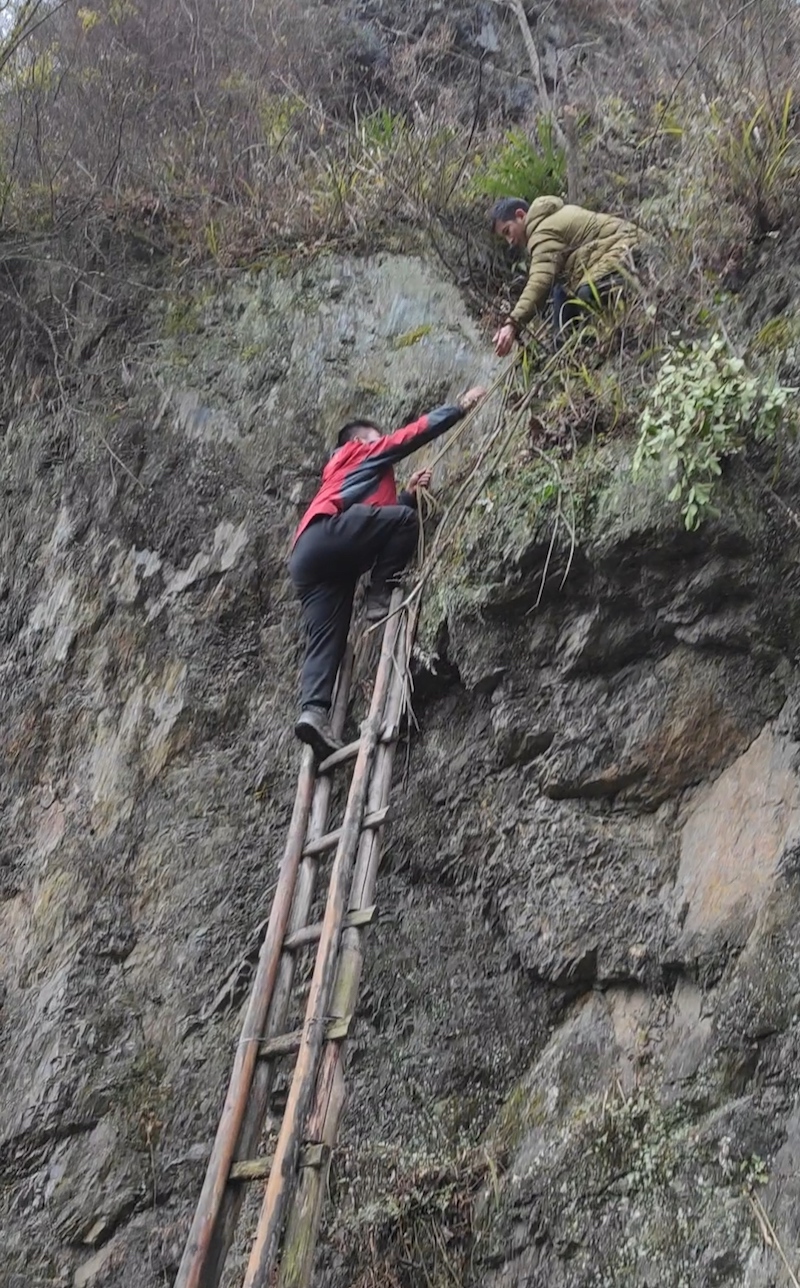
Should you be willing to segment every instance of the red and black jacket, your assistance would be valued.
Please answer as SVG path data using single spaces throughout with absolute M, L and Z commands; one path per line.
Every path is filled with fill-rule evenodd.
M 379 506 L 409 503 L 407 492 L 398 497 L 393 469 L 396 463 L 452 428 L 466 414 L 459 406 L 441 406 L 406 426 L 371 443 L 353 439 L 334 452 L 324 469 L 321 486 L 302 518 L 295 534 L 293 545 L 315 517 L 336 515 L 356 504 Z

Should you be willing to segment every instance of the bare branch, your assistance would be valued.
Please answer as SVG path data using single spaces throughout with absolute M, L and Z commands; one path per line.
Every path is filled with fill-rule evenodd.
M 539 55 L 522 0 L 493 0 L 496 4 L 511 9 L 517 19 L 530 64 L 539 99 L 551 122 L 554 136 L 558 145 L 563 151 L 567 161 L 568 195 L 569 200 L 574 201 L 578 199 L 579 169 L 577 155 L 577 143 L 573 118 L 566 132 L 559 121 L 545 79 Z

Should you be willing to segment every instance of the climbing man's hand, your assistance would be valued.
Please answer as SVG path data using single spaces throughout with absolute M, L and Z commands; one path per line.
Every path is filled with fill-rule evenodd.
M 516 336 L 516 332 L 514 326 L 508 323 L 496 331 L 493 337 L 493 342 L 497 356 L 502 357 L 506 356 L 512 349 Z
M 413 473 L 410 478 L 408 484 L 408 491 L 413 494 L 420 488 L 425 489 L 429 487 L 432 476 L 432 469 L 422 469 Z
M 487 391 L 484 387 L 478 386 L 472 388 L 459 398 L 458 403 L 462 410 L 467 412 L 479 404 L 486 396 Z

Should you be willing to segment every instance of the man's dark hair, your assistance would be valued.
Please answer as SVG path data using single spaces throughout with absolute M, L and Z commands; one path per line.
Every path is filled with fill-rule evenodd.
M 341 428 L 338 433 L 335 446 L 340 447 L 352 440 L 355 436 L 355 431 L 360 428 L 371 428 L 376 430 L 381 433 L 381 427 L 373 421 L 365 418 L 358 418 L 345 423 Z
M 512 197 L 504 197 L 497 200 L 493 205 L 489 213 L 489 222 L 491 232 L 498 222 L 503 222 L 513 219 L 518 209 L 523 209 L 526 213 L 529 208 L 529 203 L 523 199 Z

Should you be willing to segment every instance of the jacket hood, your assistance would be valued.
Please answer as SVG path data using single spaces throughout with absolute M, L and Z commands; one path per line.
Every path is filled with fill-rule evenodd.
M 530 225 L 550 216 L 563 208 L 564 202 L 560 197 L 545 195 L 534 200 L 530 206 L 526 218 L 526 225 Z

